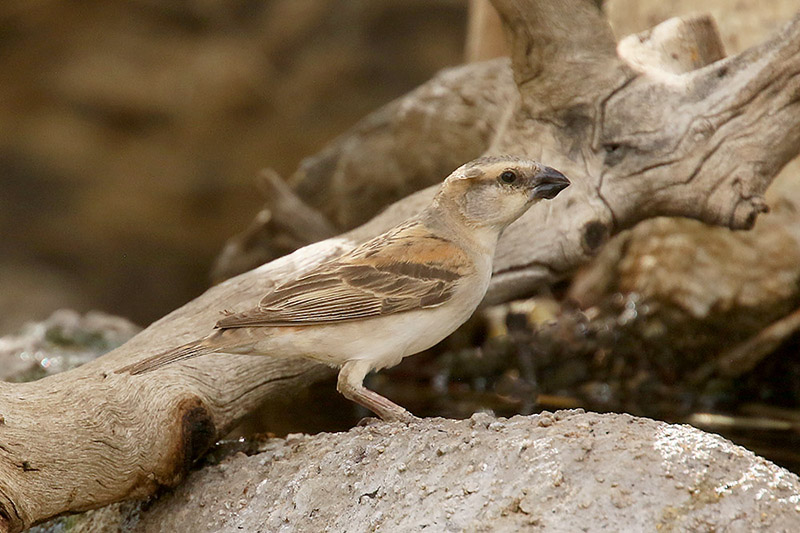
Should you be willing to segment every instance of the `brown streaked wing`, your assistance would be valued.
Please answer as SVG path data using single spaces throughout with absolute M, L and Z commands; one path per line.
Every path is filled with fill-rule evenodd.
M 258 307 L 220 320 L 216 327 L 224 328 L 270 326 L 296 326 L 329 323 L 375 317 L 401 312 L 438 306 L 449 300 L 460 278 L 474 270 L 465 253 L 451 242 L 432 235 L 422 226 L 409 226 L 370 241 L 339 258 L 323 264 L 297 279 L 278 287 L 263 298 Z

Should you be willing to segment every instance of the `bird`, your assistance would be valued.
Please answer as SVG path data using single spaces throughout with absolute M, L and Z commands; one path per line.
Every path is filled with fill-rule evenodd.
M 429 205 L 418 214 L 353 249 L 274 286 L 255 307 L 223 317 L 208 336 L 123 367 L 116 372 L 140 375 L 174 363 L 209 354 L 245 354 L 284 357 L 299 357 L 315 360 L 338 368 L 337 390 L 344 396 L 388 421 L 410 422 L 416 419 L 409 411 L 364 386 L 363 382 L 368 373 L 396 365 L 404 358 L 428 349 L 452 333 L 473 314 L 488 290 L 496 247 L 503 230 L 539 201 L 554 198 L 571 183 L 561 172 L 528 159 L 508 155 L 480 157 L 459 167 L 445 179 Z

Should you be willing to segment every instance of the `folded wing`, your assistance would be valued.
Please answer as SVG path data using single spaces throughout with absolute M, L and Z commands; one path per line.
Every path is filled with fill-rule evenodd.
M 224 318 L 218 322 L 217 327 L 226 328 L 269 326 L 295 326 L 330 323 L 375 317 L 406 311 L 436 307 L 445 303 L 451 298 L 459 280 L 474 270 L 466 254 L 456 244 L 435 235 L 419 224 L 412 224 L 370 241 L 341 257 L 321 265 L 300 277 L 280 286 L 264 297 L 256 308 Z

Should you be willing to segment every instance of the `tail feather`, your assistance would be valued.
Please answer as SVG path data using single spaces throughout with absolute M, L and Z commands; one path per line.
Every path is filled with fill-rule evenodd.
M 185 360 L 218 351 L 219 347 L 211 346 L 207 339 L 194 341 L 174 349 L 166 351 L 151 357 L 124 367 L 117 370 L 116 373 L 124 373 L 128 372 L 132 375 L 136 375 L 152 371 L 176 362 Z

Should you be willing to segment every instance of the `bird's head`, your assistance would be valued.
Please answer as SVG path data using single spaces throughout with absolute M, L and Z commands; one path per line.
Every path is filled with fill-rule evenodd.
M 465 223 L 470 226 L 489 228 L 501 231 L 519 217 L 532 205 L 543 199 L 552 199 L 571 183 L 562 173 L 551 168 L 530 160 L 511 156 L 481 157 L 458 168 L 446 179 L 437 195 L 437 202 L 442 205 L 447 204 L 456 210 Z

